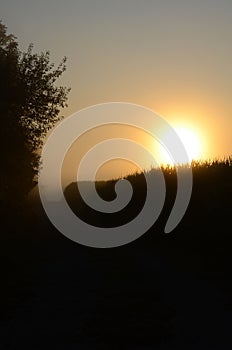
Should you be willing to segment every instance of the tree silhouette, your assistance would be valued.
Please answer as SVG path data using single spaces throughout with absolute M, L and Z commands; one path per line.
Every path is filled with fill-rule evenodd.
M 3 205 L 8 205 L 13 203 L 17 203 L 22 200 L 35 183 L 39 168 L 39 157 L 38 150 L 41 146 L 44 138 L 50 128 L 51 128 L 62 118 L 59 113 L 61 108 L 66 107 L 67 96 L 70 89 L 65 87 L 56 85 L 56 81 L 66 69 L 66 58 L 64 58 L 56 68 L 50 61 L 50 54 L 47 50 L 45 53 L 37 54 L 33 53 L 33 45 L 31 44 L 26 52 L 20 52 L 16 38 L 13 34 L 8 35 L 6 26 L 0 22 L 0 106 L 1 130 L 0 139 L 1 161 L 1 200 Z

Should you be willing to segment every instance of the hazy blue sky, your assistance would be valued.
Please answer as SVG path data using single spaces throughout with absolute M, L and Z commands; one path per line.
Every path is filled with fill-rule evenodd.
M 118 101 L 134 102 L 151 108 L 163 115 L 171 122 L 186 123 L 201 131 L 206 141 L 203 156 L 216 156 L 232 153 L 231 135 L 232 127 L 232 0 L 104 0 L 64 0 L 42 0 L 38 1 L 22 0 L 1 1 L 1 16 L 3 23 L 7 25 L 9 31 L 17 36 L 21 48 L 25 49 L 31 41 L 35 44 L 35 51 L 50 50 L 54 61 L 58 61 L 64 56 L 68 57 L 68 69 L 61 81 L 72 88 L 69 101 L 69 109 L 64 113 L 67 115 L 84 107 L 101 102 Z

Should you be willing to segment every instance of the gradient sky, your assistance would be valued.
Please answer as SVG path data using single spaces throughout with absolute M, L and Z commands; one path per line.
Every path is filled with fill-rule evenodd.
M 34 42 L 36 52 L 50 50 L 52 59 L 57 63 L 64 56 L 68 56 L 67 71 L 60 82 L 72 88 L 69 98 L 69 108 L 63 113 L 67 116 L 84 107 L 103 102 L 120 101 L 136 103 L 152 109 L 162 115 L 172 124 L 186 125 L 196 130 L 203 140 L 201 157 L 221 157 L 232 153 L 232 0 L 110 0 L 42 0 L 38 1 L 22 0 L 1 1 L 1 20 L 8 26 L 8 31 L 16 35 L 22 49 L 26 49 L 29 43 Z

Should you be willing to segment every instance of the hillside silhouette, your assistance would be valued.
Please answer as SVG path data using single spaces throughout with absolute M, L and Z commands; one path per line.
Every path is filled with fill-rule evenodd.
M 199 225 L 199 228 L 203 226 L 214 229 L 218 225 L 222 227 L 227 226 L 228 214 L 231 209 L 231 205 L 232 183 L 231 179 L 232 173 L 232 160 L 230 158 L 220 161 L 196 162 L 192 162 L 191 168 L 193 175 L 193 187 L 191 199 L 186 213 L 182 221 L 177 229 L 179 233 L 184 226 L 194 229 Z M 132 199 L 125 209 L 118 213 L 114 214 L 105 214 L 96 212 L 85 203 L 80 194 L 76 183 L 71 183 L 65 190 L 65 197 L 74 212 L 88 222 L 93 220 L 93 224 L 98 224 L 103 227 L 108 225 L 113 227 L 116 223 L 123 222 L 127 222 L 137 215 L 143 206 L 146 198 L 146 181 L 143 173 L 137 173 L 125 177 L 133 185 L 133 195 Z M 166 185 L 166 199 L 162 215 L 163 221 L 167 220 L 167 216 L 173 206 L 177 189 L 177 183 L 176 168 L 168 166 L 162 168 Z M 116 195 L 114 188 L 117 180 L 112 180 L 108 181 L 97 181 L 95 184 L 97 192 L 104 200 L 109 201 L 113 200 Z M 147 172 L 148 176 L 156 178 L 157 171 L 155 168 Z M 85 187 L 91 198 L 90 182 L 86 181 Z M 184 164 L 178 168 L 184 173 L 189 166 Z M 158 224 L 158 231 L 162 231 L 163 227 L 159 219 Z
M 1 278 L 1 321 L 0 326 L 3 335 L 0 341 L 1 349 L 12 349 L 17 346 L 26 349 L 47 349 L 54 346 L 58 349 L 227 349 L 232 345 L 230 334 L 232 280 L 231 275 L 231 252 L 232 240 L 231 236 L 232 160 L 229 158 L 221 161 L 197 162 L 192 163 L 193 179 L 193 191 L 190 203 L 185 215 L 180 224 L 169 235 L 163 232 L 166 221 L 174 203 L 177 183 L 175 168 L 167 167 L 163 169 L 167 190 L 166 201 L 160 217 L 147 233 L 132 243 L 118 248 L 104 249 L 93 249 L 72 242 L 59 233 L 48 220 L 36 196 L 16 216 L 13 212 L 10 221 L 1 236 L 1 258 L 4 268 Z M 80 196 L 76 184 L 70 184 L 65 191 L 65 196 L 70 206 L 83 220 L 102 227 L 109 227 L 127 222 L 137 215 L 145 201 L 146 185 L 143 173 L 126 177 L 132 184 L 134 191 L 131 202 L 121 212 L 114 214 L 100 214 L 87 207 Z M 104 200 L 112 200 L 115 196 L 114 186 L 116 180 L 96 182 L 97 190 Z M 156 176 L 156 170 L 152 169 L 149 176 Z

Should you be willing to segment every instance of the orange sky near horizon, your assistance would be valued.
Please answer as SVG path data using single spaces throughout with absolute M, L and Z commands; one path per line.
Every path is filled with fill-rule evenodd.
M 26 0 L 10 0 L 1 5 L 1 19 L 7 26 L 9 32 L 15 34 L 23 50 L 33 41 L 36 52 L 51 50 L 51 59 L 58 63 L 64 55 L 68 57 L 67 70 L 59 82 L 72 88 L 68 101 L 69 107 L 61 113 L 66 117 L 85 107 L 106 102 L 130 102 L 149 108 L 161 115 L 174 127 L 179 126 L 193 131 L 200 140 L 200 159 L 222 158 L 232 154 L 232 106 L 231 102 L 232 80 L 232 1 L 224 0 L 156 0 L 152 1 L 126 0 L 122 1 L 104 0 L 93 1 L 89 0 L 81 1 L 41 0 L 37 3 Z M 84 140 L 85 147 L 76 147 L 67 157 L 63 173 L 66 183 L 73 179 L 73 164 L 88 146 L 105 136 L 103 132 Z M 108 177 L 117 176 L 118 163 L 114 162 L 111 173 L 109 164 L 105 170 Z M 139 135 L 135 132 L 134 137 L 145 143 L 151 143 L 146 136 Z M 121 129 L 118 134 L 124 135 L 126 131 Z M 100 174 L 104 177 L 102 168 Z M 132 169 L 130 164 L 128 171 Z

